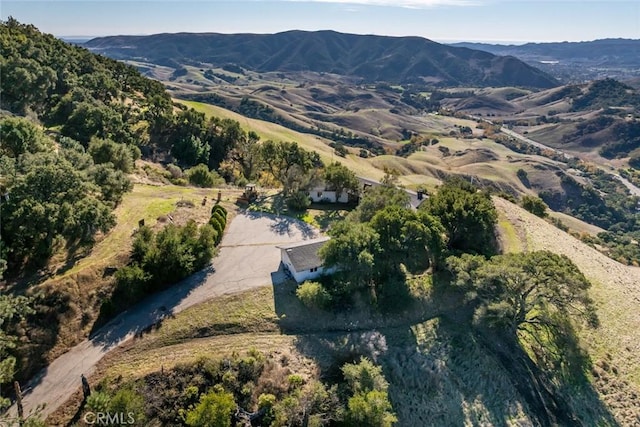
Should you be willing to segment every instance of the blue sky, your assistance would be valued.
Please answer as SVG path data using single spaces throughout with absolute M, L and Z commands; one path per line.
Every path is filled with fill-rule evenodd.
M 616 37 L 640 39 L 640 0 L 615 1 L 580 0 L 562 1 L 504 0 L 302 0 L 272 1 L 253 0 L 221 1 L 214 0 L 184 1 L 148 0 L 140 1 L 96 1 L 92 0 L 60 1 L 1 0 L 0 15 L 3 19 L 12 16 L 22 22 L 35 24 L 42 31 L 59 36 L 93 36 L 127 34 L 149 34 L 167 32 L 271 33 L 293 29 L 312 30 L 330 29 L 343 32 L 400 36 L 409 35 L 423 36 L 438 41 L 485 41 L 494 42 L 581 41 Z

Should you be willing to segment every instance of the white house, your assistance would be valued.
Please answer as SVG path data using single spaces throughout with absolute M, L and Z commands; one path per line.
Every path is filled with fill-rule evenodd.
M 322 265 L 322 261 L 318 255 L 319 249 L 329 240 L 328 236 L 319 238 L 281 246 L 277 246 L 281 251 L 281 261 L 286 269 L 291 273 L 296 282 L 301 283 L 307 280 L 316 278 L 324 274 L 330 274 L 334 272 L 335 268 L 326 268 Z
M 326 188 L 328 187 L 324 186 L 317 186 L 309 190 L 307 193 L 313 202 L 317 203 L 318 202 L 343 203 L 347 203 L 349 200 L 349 194 L 347 190 L 342 190 L 341 194 L 338 196 L 336 191 L 330 190 Z

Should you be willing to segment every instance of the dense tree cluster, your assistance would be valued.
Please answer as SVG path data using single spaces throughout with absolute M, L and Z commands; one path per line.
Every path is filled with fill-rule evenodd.
M 359 290 L 368 290 L 374 300 L 385 299 L 385 307 L 399 302 L 406 287 L 404 276 L 407 270 L 412 272 L 423 271 L 430 266 L 436 268 L 445 248 L 445 230 L 437 219 L 426 212 L 413 210 L 408 207 L 408 196 L 404 190 L 396 187 L 391 182 L 368 189 L 363 196 L 357 209 L 352 212 L 347 220 L 334 225 L 329 232 L 332 239 L 319 251 L 325 265 L 329 267 L 337 267 L 340 271 L 331 281 L 326 290 L 337 300 L 344 299 Z
M 101 309 L 101 318 L 105 320 L 114 314 L 127 308 L 149 294 L 165 288 L 205 267 L 213 256 L 215 245 L 218 240 L 218 232 L 210 225 L 199 226 L 192 220 L 182 227 L 170 224 L 157 233 L 147 226 L 140 227 L 136 233 L 131 254 L 131 263 L 116 272 L 116 286 L 110 299 L 104 302 Z
M 375 419 L 394 420 L 386 392 L 387 384 L 379 368 L 368 361 L 346 367 L 347 375 L 353 383 L 363 384 L 363 388 L 357 390 L 357 396 L 366 396 L 365 404 L 353 405 L 353 411 L 347 409 L 347 389 L 344 394 L 337 385 L 329 386 L 318 380 L 315 375 L 301 375 L 294 371 L 285 358 L 263 353 L 252 349 L 242 356 L 236 352 L 224 359 L 204 357 L 195 362 L 178 365 L 172 369 L 147 375 L 137 380 L 117 384 L 113 389 L 107 385 L 98 387 L 87 400 L 84 411 L 113 411 L 133 414 L 133 425 L 183 425 L 204 427 L 242 425 L 251 417 L 254 425 L 280 427 L 325 426 L 343 422 L 346 416 L 361 417 L 372 422 L 358 425 L 382 426 L 387 424 L 376 424 Z M 367 374 L 375 375 L 373 384 L 368 379 Z M 370 383 L 377 388 L 369 391 Z
M 32 305 L 32 299 L 24 296 L 14 296 L 4 294 L 0 296 L 0 386 L 8 384 L 13 380 L 16 369 L 16 357 L 12 352 L 16 345 L 18 338 L 15 332 L 15 328 L 24 317 L 34 312 Z M 9 406 L 9 400 L 0 396 L 0 413 Z
M 466 252 L 474 252 L 484 254 L 492 254 L 495 250 L 495 241 L 494 228 L 497 222 L 497 213 L 489 194 L 481 191 L 476 187 L 461 179 L 449 179 L 438 189 L 437 193 L 428 199 L 421 205 L 420 209 L 437 218 L 445 228 L 448 238 L 448 249 Z
M 61 138 L 56 142 L 44 134 L 40 128 L 26 119 L 18 118 L 5 118 L 0 121 L 0 133 L 2 137 L 0 167 L 2 194 L 2 202 L 0 206 L 3 259 L 7 259 L 8 274 L 16 274 L 27 262 L 36 267 L 44 264 L 59 245 L 69 246 L 91 244 L 97 231 L 105 233 L 115 225 L 115 218 L 111 212 L 112 208 L 120 202 L 124 193 L 131 190 L 132 184 L 120 168 L 130 167 L 132 155 L 127 146 L 116 144 L 110 141 L 94 139 L 88 151 L 80 144 L 68 138 Z M 129 160 L 123 162 L 121 154 Z M 104 147 L 115 148 L 112 152 Z
M 332 303 L 348 300 L 354 292 L 366 289 L 374 302 L 384 300 L 383 307 L 398 306 L 407 294 L 406 273 L 422 272 L 430 267 L 434 270 L 440 267 L 442 259 L 449 253 L 471 252 L 485 255 L 494 253 L 494 229 L 497 219 L 497 214 L 489 195 L 460 179 L 449 180 L 416 211 L 410 208 L 408 195 L 403 189 L 396 186 L 396 180 L 391 173 L 386 175 L 382 185 L 367 189 L 361 199 L 357 208 L 349 214 L 347 220 L 336 224 L 328 231 L 331 238 L 319 251 L 326 267 L 335 267 L 340 271 L 322 284 L 316 283 L 308 284 L 300 288 L 299 298 L 308 305 L 322 308 Z
M 40 33 L 34 26 L 21 24 L 11 17 L 0 25 L 0 44 L 3 54 L 0 60 L 0 70 L 3 76 L 1 88 L 2 94 L 2 108 L 20 115 L 34 114 L 48 126 L 60 125 L 62 134 L 87 145 L 93 136 L 141 146 L 145 141 L 145 126 L 139 124 L 144 121 L 150 126 L 157 126 L 159 118 L 171 113 L 171 102 L 161 83 L 144 78 L 134 67 L 91 53 L 85 49 L 67 44 L 49 35 Z

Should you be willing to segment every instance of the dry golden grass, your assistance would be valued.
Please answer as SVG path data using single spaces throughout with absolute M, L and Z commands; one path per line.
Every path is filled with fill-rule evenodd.
M 402 345 L 393 347 L 381 357 L 386 376 L 390 383 L 390 394 L 399 419 L 404 421 L 403 425 L 450 425 L 460 426 L 493 425 L 529 425 L 531 421 L 507 371 L 476 342 L 472 333 L 449 321 L 435 319 L 411 326 L 410 339 Z
M 251 119 L 223 108 L 203 103 L 180 100 L 174 100 L 202 112 L 209 116 L 213 116 L 232 119 L 238 121 L 244 130 L 251 130 L 257 133 L 263 141 L 267 140 L 282 141 L 294 141 L 307 150 L 316 151 L 326 163 L 337 161 L 348 167 L 360 176 L 365 176 L 374 179 L 380 179 L 384 175 L 383 171 L 378 169 L 373 166 L 365 159 L 353 154 L 343 158 L 334 154 L 334 150 L 328 144 L 330 141 L 315 135 L 298 132 L 273 123 L 255 119 Z
M 580 233 L 584 233 L 592 235 L 596 235 L 601 232 L 604 232 L 605 230 L 597 226 L 587 223 L 569 215 L 559 212 L 550 212 L 549 217 L 555 218 L 559 220 L 568 227 L 570 231 Z
M 174 316 L 166 318 L 151 332 L 134 341 L 131 345 L 135 345 L 136 351 L 142 352 L 152 349 L 177 344 L 190 339 L 215 335 L 227 335 L 254 332 L 275 332 L 279 330 L 275 310 L 272 286 L 266 286 L 253 290 L 229 295 L 225 295 L 194 306 Z
M 496 207 L 524 238 L 523 246 L 529 250 L 547 250 L 568 256 L 591 282 L 590 296 L 594 301 L 600 325 L 597 329 L 583 329 L 579 331 L 580 338 L 586 348 L 594 366 L 591 373 L 593 383 L 601 398 L 622 425 L 637 425 L 640 418 L 640 268 L 623 265 L 609 258 L 552 225 L 504 199 L 494 198 Z
M 126 194 L 122 202 L 114 212 L 117 218 L 117 225 L 106 235 L 102 236 L 87 255 L 68 267 L 57 266 L 57 272 L 37 287 L 69 295 L 69 309 L 60 317 L 55 345 L 47 352 L 47 360 L 51 361 L 87 336 L 91 330 L 93 322 L 97 317 L 102 299 L 109 293 L 113 285 L 113 276 L 104 272 L 120 267 L 127 262 L 133 232 L 138 226 L 138 221 L 144 219 L 146 225 L 155 226 L 159 220 L 163 223 L 169 221 L 168 214 L 178 224 L 194 219 L 201 224 L 208 220 L 212 201 L 217 194 L 217 190 L 169 185 L 152 185 L 136 184 L 131 193 Z M 234 190 L 224 189 L 222 203 L 233 215 L 236 207 L 232 203 L 235 199 Z M 194 207 L 183 206 L 178 207 L 179 202 L 192 202 Z M 208 205 L 202 206 L 203 196 L 208 196 Z M 55 265 L 50 268 L 56 269 Z
M 134 379 L 162 369 L 170 369 L 179 364 L 192 363 L 203 357 L 223 357 L 234 352 L 240 353 L 252 348 L 263 352 L 284 351 L 293 347 L 295 337 L 276 333 L 241 333 L 243 334 L 223 335 L 192 339 L 186 342 L 153 349 L 144 352 L 121 350 L 116 350 L 105 358 L 98 370 L 98 379 L 121 377 L 124 381 Z

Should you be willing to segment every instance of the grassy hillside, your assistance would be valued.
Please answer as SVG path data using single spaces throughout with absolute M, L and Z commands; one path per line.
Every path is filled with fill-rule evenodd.
M 288 141 L 293 139 L 306 149 L 317 151 L 325 161 L 339 161 L 359 175 L 379 180 L 384 174 L 385 167 L 399 172 L 400 181 L 411 189 L 423 185 L 432 188 L 450 174 L 461 174 L 496 183 L 498 187 L 510 192 L 519 193 L 529 191 L 516 176 L 517 169 L 523 168 L 529 172 L 532 188 L 537 190 L 559 186 L 559 178 L 547 171 L 563 169 L 563 165 L 543 157 L 519 154 L 489 139 L 464 139 L 441 135 L 436 132 L 448 133 L 450 129 L 456 129 L 462 126 L 476 126 L 474 121 L 435 115 L 431 115 L 426 119 L 433 130 L 432 135 L 438 138 L 438 144 L 427 146 L 405 158 L 388 155 L 365 158 L 360 157 L 353 150 L 345 157 L 337 156 L 326 140 L 313 135 L 297 132 L 276 124 L 260 120 L 247 118 L 223 108 L 207 104 L 180 100 L 179 102 L 206 114 L 236 120 L 247 130 L 255 131 L 263 140 Z
M 364 355 L 381 365 L 388 381 L 391 400 L 400 425 L 519 425 L 538 422 L 535 414 L 514 385 L 519 379 L 506 369 L 493 352 L 467 328 L 463 327 L 462 314 L 432 312 L 433 319 L 390 325 L 386 323 L 350 331 L 339 331 L 339 325 L 318 311 L 314 316 L 314 332 L 296 333 L 311 321 L 300 316 L 282 333 L 282 310 L 291 315 L 297 311 L 297 299 L 287 299 L 286 305 L 279 299 L 286 294 L 268 287 L 243 294 L 224 296 L 189 309 L 155 328 L 106 358 L 91 381 L 109 390 L 154 376 L 161 370 L 168 375 L 203 358 L 223 358 L 255 348 L 270 357 L 286 357 L 297 368 L 302 363 L 312 370 L 319 370 L 319 380 L 332 382 L 341 380 L 337 368 L 345 361 Z M 546 249 L 569 256 L 594 284 L 591 293 L 601 325 L 595 329 L 582 329 L 578 332 L 588 358 L 584 373 L 594 388 L 590 393 L 569 397 L 569 404 L 584 425 L 634 425 L 638 418 L 640 380 L 637 324 L 634 295 L 639 292 L 640 269 L 623 266 L 607 258 L 544 221 L 503 199 L 494 198 L 496 205 L 505 223 L 501 226 L 502 234 L 509 227 L 515 251 Z M 78 403 L 78 395 L 50 419 L 59 421 L 72 416 Z M 326 319 L 332 332 L 321 330 Z M 341 318 L 345 328 L 354 322 Z
M 255 119 L 250 119 L 220 107 L 202 103 L 190 101 L 179 100 L 177 101 L 206 114 L 212 116 L 232 119 L 238 121 L 245 129 L 255 131 L 263 140 L 286 141 L 295 141 L 305 149 L 318 152 L 324 162 L 339 161 L 359 175 L 379 179 L 383 176 L 384 172 L 371 166 L 363 159 L 355 155 L 350 155 L 345 158 L 340 157 L 335 154 L 333 149 L 328 145 L 328 141 L 314 135 L 297 132 L 276 124 Z
M 579 333 L 589 354 L 590 366 L 589 376 L 601 398 L 622 425 L 634 425 L 640 418 L 640 357 L 640 332 L 636 326 L 639 321 L 637 314 L 638 295 L 640 295 L 640 268 L 625 266 L 614 261 L 542 220 L 508 202 L 501 199 L 494 199 L 497 206 L 513 225 L 522 238 L 527 250 L 536 250 L 545 249 L 568 256 L 574 262 L 593 284 L 590 293 L 595 302 L 600 325 L 597 329 L 583 329 Z
M 133 239 L 132 234 L 141 219 L 151 227 L 161 227 L 166 224 L 168 214 L 176 224 L 182 224 L 191 218 L 206 224 L 210 214 L 209 208 L 200 204 L 204 196 L 212 198 L 215 190 L 165 185 L 149 185 L 137 184 L 131 193 L 125 195 L 122 203 L 115 211 L 117 225 L 107 235 L 100 237 L 92 249 L 76 254 L 75 258 L 69 259 L 62 253 L 54 257 L 48 267 L 46 275 L 34 279 L 29 293 L 36 294 L 44 291 L 50 302 L 38 306 L 40 320 L 32 322 L 30 334 L 24 339 L 20 349 L 22 372 L 20 377 L 26 378 L 86 337 L 92 329 L 103 301 L 110 295 L 114 285 L 114 272 L 127 263 L 129 250 Z M 225 189 L 223 204 L 231 209 L 235 200 L 234 192 Z M 60 306 L 53 303 L 57 297 L 66 303 Z

